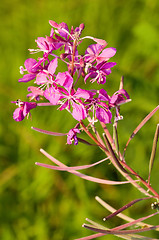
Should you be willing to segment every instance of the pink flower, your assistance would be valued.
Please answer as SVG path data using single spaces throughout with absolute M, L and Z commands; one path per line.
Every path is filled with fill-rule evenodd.
M 88 71 L 90 72 L 85 76 L 84 81 L 86 82 L 89 77 L 91 78 L 90 82 L 94 83 L 96 80 L 98 84 L 104 84 L 106 81 L 106 76 L 110 74 L 111 72 L 111 68 L 117 64 L 114 62 L 107 62 L 103 61 L 99 63 L 95 66 L 90 67 Z
M 44 91 L 44 97 L 49 100 L 50 103 L 54 105 L 60 104 L 59 103 L 59 101 L 62 97 L 60 92 L 58 88 L 56 88 L 53 86 L 52 86 L 48 88 Z
M 77 145 L 78 143 L 78 139 L 76 135 L 76 134 L 81 132 L 80 131 L 78 128 L 72 128 L 74 129 L 70 129 L 69 133 L 68 131 L 67 140 L 67 144 L 72 144 L 73 140 L 74 141 L 74 145 Z
M 47 99 L 54 105 L 60 104 L 61 105 L 59 109 L 60 110 L 62 110 L 67 109 L 77 121 L 84 120 L 87 116 L 86 110 L 81 98 L 86 100 L 90 98 L 92 94 L 90 91 L 84 90 L 80 88 L 78 88 L 76 92 L 73 88 L 73 79 L 69 73 L 70 72 L 64 72 L 62 73 L 58 73 L 58 74 L 55 80 L 55 84 L 57 84 L 57 86 L 52 86 L 48 89 L 45 90 L 44 95 L 46 99 Z
M 25 70 L 22 66 L 21 69 L 21 70 L 22 75 L 24 71 L 28 71 L 28 74 L 25 74 L 21 79 L 20 77 L 19 82 L 27 82 L 32 80 L 35 79 L 36 76 L 41 69 L 42 71 L 42 66 L 38 64 L 38 63 L 35 59 L 31 58 L 28 58 L 24 63 L 24 65 L 26 69 Z
M 30 100 L 34 99 L 38 101 L 40 100 L 40 96 L 43 96 L 43 93 L 44 91 L 37 87 L 32 86 L 28 87 L 28 91 L 32 93 L 30 93 L 26 96 L 32 99 Z
M 113 94 L 109 101 L 109 105 L 112 107 L 118 106 L 125 103 L 129 101 L 131 101 L 131 100 L 127 92 L 125 91 L 127 90 L 122 89 L 120 90 L 119 90 Z
M 55 59 L 51 60 L 43 70 L 44 71 L 41 71 L 37 74 L 35 83 L 39 85 L 44 84 L 52 83 L 54 78 L 54 74 L 56 70 L 58 64 L 57 59 L 58 58 L 53 58 Z
M 14 111 L 13 115 L 13 119 L 16 121 L 22 121 L 29 113 L 31 109 L 36 108 L 37 104 L 34 102 L 23 102 L 19 100 L 11 102 L 14 103 L 16 103 L 16 105 L 20 106 Z
M 105 123 L 105 124 L 110 123 L 111 123 L 112 114 L 109 109 L 108 107 L 103 107 L 105 108 L 99 107 L 97 107 L 96 110 L 96 116 L 99 121 Z
M 86 62 L 90 62 L 91 63 L 95 61 L 96 59 L 97 63 L 104 61 L 107 61 L 112 57 L 115 55 L 116 51 L 116 49 L 111 47 L 112 48 L 108 48 L 104 49 L 106 45 L 94 44 L 93 44 L 89 46 L 86 50 L 84 58 Z M 100 55 L 101 50 L 102 52 Z

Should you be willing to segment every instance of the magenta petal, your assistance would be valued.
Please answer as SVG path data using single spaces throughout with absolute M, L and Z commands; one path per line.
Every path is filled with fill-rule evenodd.
M 32 58 L 28 58 L 28 60 L 27 58 L 24 64 L 24 65 L 26 68 L 28 72 L 33 72 L 31 73 L 36 72 L 37 69 L 32 70 L 34 69 L 32 69 L 35 64 L 37 64 L 37 61 L 36 60 Z
M 49 20 L 49 24 L 54 27 L 57 28 L 58 28 L 58 24 L 54 21 L 53 20 Z
M 107 61 L 116 54 L 116 49 L 111 47 L 112 48 L 107 48 L 103 50 L 101 54 L 98 56 L 97 61 L 98 62 L 103 61 Z
M 97 58 L 99 53 L 100 53 L 104 46 L 99 44 L 93 44 L 89 46 L 88 47 L 85 53 L 86 57 L 85 55 L 85 61 L 93 62 Z
M 61 95 L 58 90 L 57 91 L 54 87 L 50 87 L 50 88 L 45 90 L 44 93 L 44 97 L 50 101 L 50 103 L 54 104 L 52 105 L 57 105 L 59 100 L 61 99 Z
M 77 98 L 80 98 L 89 99 L 92 94 L 89 93 L 89 91 L 81 89 L 82 88 L 78 88 L 75 94 L 73 95 Z
M 87 116 L 86 110 L 85 109 L 83 105 L 80 105 L 74 102 L 72 102 L 73 112 L 72 111 L 72 116 L 78 121 L 80 121 L 86 118 Z
M 52 75 L 55 73 L 57 66 L 58 62 L 57 64 L 57 58 L 53 59 L 49 64 L 48 68 L 48 72 Z
M 28 97 L 35 98 L 37 100 L 39 100 L 39 96 L 43 96 L 43 90 L 40 89 L 40 88 L 32 86 L 30 86 L 29 88 L 28 86 L 28 91 L 32 93 L 30 93 L 26 96 Z
M 93 77 L 91 76 L 95 74 L 92 72 L 89 73 L 85 76 L 84 80 L 85 84 L 87 80 L 89 77 Z
M 16 121 L 22 121 L 24 119 L 23 110 L 20 106 L 19 108 L 15 109 L 14 113 L 13 114 L 13 119 Z
M 67 136 L 67 144 L 72 144 L 73 139 L 74 141 L 74 145 L 77 145 L 78 144 L 78 140 L 76 134 L 81 132 L 80 131 L 80 130 L 76 128 L 73 128 L 72 130 L 71 128 Z
M 34 41 L 36 41 L 39 48 L 43 51 L 49 50 L 49 46 L 47 42 L 47 39 L 43 37 L 38 37 L 37 40 Z
M 30 111 L 32 109 L 36 107 L 38 105 L 34 102 L 24 102 L 23 114 L 25 118 L 26 115 L 27 117 L 27 115 Z
M 107 44 L 107 42 L 105 40 L 96 38 L 93 38 L 93 40 L 99 44 L 104 46 L 104 48 Z
M 112 114 L 111 113 L 109 110 L 105 110 L 102 108 L 97 108 L 96 111 L 96 117 L 97 117 L 99 121 L 106 123 L 104 124 L 111 123 Z
M 44 84 L 48 82 L 48 78 L 46 77 L 48 77 L 46 73 L 40 72 L 39 72 L 36 77 L 36 81 L 35 81 L 37 85 Z
M 127 90 L 121 89 L 119 90 L 115 93 L 116 95 L 116 93 L 124 95 L 128 100 L 130 98 L 127 92 L 125 91 Z
M 35 79 L 36 75 L 37 74 L 25 74 L 25 75 L 17 81 L 22 82 L 28 82 L 34 79 Z
M 56 83 L 62 86 L 70 93 L 72 87 L 73 81 L 73 79 L 69 73 L 70 72 L 65 71 L 67 72 L 62 72 L 62 73 L 60 72 L 58 73 L 55 81 L 56 81 Z
M 104 63 L 101 63 L 101 67 L 100 68 L 102 71 L 106 69 L 110 69 L 112 67 L 116 65 L 116 62 L 105 62 L 107 63 L 102 64 Z M 96 66 L 96 67 L 100 66 L 100 63 Z
M 100 89 L 99 92 L 98 98 L 103 101 L 109 101 L 110 98 L 106 91 L 104 89 Z
M 64 104 L 63 103 L 59 109 L 61 111 L 65 109 L 66 108 L 70 109 L 68 108 L 70 108 L 69 103 L 68 99 Z

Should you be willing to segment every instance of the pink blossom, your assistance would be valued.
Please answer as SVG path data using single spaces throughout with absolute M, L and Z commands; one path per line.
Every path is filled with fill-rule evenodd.
M 13 119 L 16 121 L 22 121 L 29 113 L 31 109 L 36 108 L 37 104 L 34 102 L 23 102 L 19 100 L 11 102 L 14 103 L 16 103 L 16 105 L 20 106 L 14 111 L 13 115 Z
M 125 91 L 127 90 L 122 89 L 120 90 L 119 90 L 113 94 L 109 101 L 110 106 L 113 107 L 118 106 L 125 103 L 129 101 L 131 101 L 129 96 L 127 92 Z
M 34 99 L 38 101 L 39 101 L 41 95 L 42 97 L 43 95 L 43 93 L 44 91 L 37 87 L 32 86 L 28 87 L 28 91 L 32 93 L 30 93 L 26 96 L 31 98 L 31 100 Z
M 111 123 L 112 114 L 110 110 L 108 109 L 110 108 L 106 108 L 98 107 L 96 109 L 96 116 L 99 121 L 105 123 L 105 124 L 110 123 Z
M 69 73 L 70 72 L 65 72 L 63 73 L 58 73 L 58 74 L 55 80 L 56 87 L 52 86 L 48 89 L 45 90 L 44 94 L 45 98 L 46 98 L 54 105 L 60 104 L 61 105 L 59 109 L 59 110 L 63 110 L 65 109 L 69 110 L 74 118 L 79 121 L 82 120 L 87 117 L 87 115 L 85 107 L 81 99 L 81 98 L 86 100 L 90 98 L 92 94 L 90 91 L 84 90 L 80 88 L 78 88 L 76 92 L 73 88 L 73 79 Z
M 42 66 L 38 64 L 38 63 L 35 59 L 31 58 L 28 58 L 24 63 L 24 65 L 26 69 L 22 68 L 24 69 L 21 68 L 21 73 L 25 72 L 23 71 L 28 71 L 28 74 L 25 74 L 21 79 L 20 77 L 19 82 L 27 82 L 32 80 L 35 79 L 36 76 L 41 69 L 42 71 Z
M 54 74 L 56 70 L 58 64 L 57 59 L 58 58 L 53 58 L 55 59 L 51 60 L 43 70 L 44 71 L 40 71 L 37 75 L 36 78 L 35 83 L 39 85 L 44 84 L 52 83 L 54 79 Z
M 95 44 L 90 45 L 87 49 L 86 48 L 85 57 L 84 58 L 86 62 L 90 62 L 91 63 L 95 61 L 96 59 L 97 63 L 104 61 L 107 61 L 112 57 L 115 55 L 116 51 L 116 49 L 114 48 L 108 48 L 104 49 L 105 47 L 105 45 Z M 100 55 L 101 50 L 102 52 Z
M 74 141 L 74 145 L 77 145 L 78 143 L 78 139 L 76 135 L 76 134 L 81 132 L 80 131 L 78 128 L 74 128 L 70 129 L 70 131 L 68 132 L 67 139 L 67 144 L 72 144 L 73 140 Z
M 106 81 L 106 76 L 110 74 L 111 72 L 111 68 L 117 64 L 114 62 L 107 62 L 103 61 L 99 63 L 95 66 L 90 67 L 88 71 L 90 72 L 85 76 L 84 81 L 86 82 L 88 78 L 91 78 L 90 82 L 94 83 L 96 80 L 98 84 L 104 84 Z
M 46 99 L 48 99 L 51 104 L 55 105 L 59 104 L 59 101 L 62 97 L 60 92 L 58 88 L 56 88 L 53 86 L 52 86 L 48 88 L 44 91 L 44 94 L 43 94 Z

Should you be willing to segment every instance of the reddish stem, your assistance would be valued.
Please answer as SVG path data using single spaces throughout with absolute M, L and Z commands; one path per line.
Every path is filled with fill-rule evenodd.
M 71 68 L 71 75 L 73 78 L 74 66 L 75 53 L 77 41 L 75 38 L 73 45 L 73 51 L 72 55 Z
M 104 150 L 105 154 L 109 157 L 111 156 L 112 162 L 113 164 L 124 177 L 129 180 L 131 184 L 132 184 L 143 193 L 146 195 L 151 196 L 147 191 L 136 183 L 132 182 L 133 179 L 129 176 L 127 171 L 123 168 L 125 168 L 132 174 L 138 178 L 143 184 L 143 185 L 147 187 L 147 189 L 153 193 L 155 198 L 159 199 L 159 195 L 145 180 L 141 177 L 131 168 L 123 161 L 118 160 L 112 148 L 113 142 L 112 138 L 108 130 L 105 125 L 106 124 L 101 123 L 102 127 L 103 126 L 105 133 L 107 137 L 108 143 L 107 141 L 108 146 L 107 147 L 109 146 L 108 151 L 105 146 L 102 145 L 89 131 L 85 126 L 83 122 L 81 120 L 80 123 L 83 128 L 83 129 L 92 140 L 103 150 Z M 108 137 L 107 135 L 108 133 Z M 110 143 L 109 141 L 110 139 Z

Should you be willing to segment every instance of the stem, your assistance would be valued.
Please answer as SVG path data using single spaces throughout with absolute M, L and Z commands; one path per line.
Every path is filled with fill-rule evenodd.
M 83 128 L 83 129 L 92 140 L 105 152 L 107 156 L 111 156 L 110 155 L 108 151 L 105 146 L 98 141 L 88 130 L 82 121 L 80 121 L 80 123 Z
M 153 142 L 151 155 L 149 165 L 149 172 L 148 183 L 150 183 L 150 179 L 151 173 L 153 166 L 156 153 L 157 145 L 159 134 L 159 124 L 157 124 L 156 131 L 155 133 Z
M 109 132 L 109 130 L 107 128 L 105 123 L 101 122 L 100 123 L 106 135 L 109 140 L 109 141 L 111 144 L 113 148 L 114 149 L 115 149 L 115 145 L 111 135 Z
M 110 154 L 113 165 L 115 166 L 117 170 L 121 172 L 122 171 L 124 173 L 128 174 L 128 173 L 123 167 L 120 163 L 114 152 L 108 139 L 105 133 L 103 134 L 104 138 L 104 139 L 106 143 L 109 153 Z
M 73 51 L 72 56 L 71 69 L 71 75 L 73 78 L 74 66 L 75 53 L 77 40 L 75 38 L 73 45 Z
M 107 125 L 102 122 L 100 122 L 101 125 L 110 143 L 114 151 L 116 151 L 117 150 L 113 139 L 109 131 L 106 126 Z M 123 161 L 123 156 L 121 154 L 119 150 L 118 153 L 118 154 L 121 160 L 122 159 Z
M 130 173 L 134 175 L 141 181 L 143 185 L 147 187 L 148 190 L 152 192 L 157 199 L 159 199 L 159 194 L 148 184 L 150 183 L 148 183 L 139 175 L 130 167 L 123 161 L 121 161 L 119 162 L 108 140 L 108 139 L 105 134 L 104 135 L 106 142 L 109 152 L 112 157 L 113 161 L 112 160 L 113 165 L 117 168 L 116 169 L 122 173 L 121 171 L 123 171 L 123 173 L 126 173 L 125 177 L 127 177 L 127 173 L 128 173 L 123 167 L 122 165 L 124 165 L 124 166 Z
M 149 183 L 145 181 L 142 177 L 135 172 L 132 168 L 128 166 L 125 162 L 121 161 L 121 162 L 125 167 L 126 168 L 139 179 L 140 179 L 140 180 L 144 186 L 146 186 L 148 190 L 152 192 L 157 199 L 159 199 L 159 194 L 153 189 Z
M 90 138 L 103 150 L 108 157 L 112 156 L 111 157 L 112 161 L 112 163 L 117 170 L 135 187 L 141 192 L 147 196 L 153 196 L 150 194 L 143 188 L 135 182 L 134 181 L 128 174 L 128 172 L 124 169 L 122 165 L 125 165 L 123 166 L 131 172 L 129 173 L 131 173 L 140 179 L 145 186 L 159 199 L 159 196 L 157 192 L 144 180 L 133 170 L 123 161 L 119 161 L 116 157 L 114 152 L 111 146 L 110 142 L 108 143 L 110 148 L 108 151 L 106 148 L 106 147 L 101 144 L 89 131 L 85 126 L 83 122 L 81 120 L 80 123 L 83 128 L 83 129 Z M 112 138 L 108 130 L 105 125 L 106 124 L 101 123 L 102 126 L 104 126 L 105 133 L 109 133 L 108 134 L 110 141 Z M 112 154 L 110 154 L 110 150 L 111 149 Z M 109 142 L 108 138 L 107 136 L 107 139 Z M 115 159 L 114 157 L 115 155 Z

